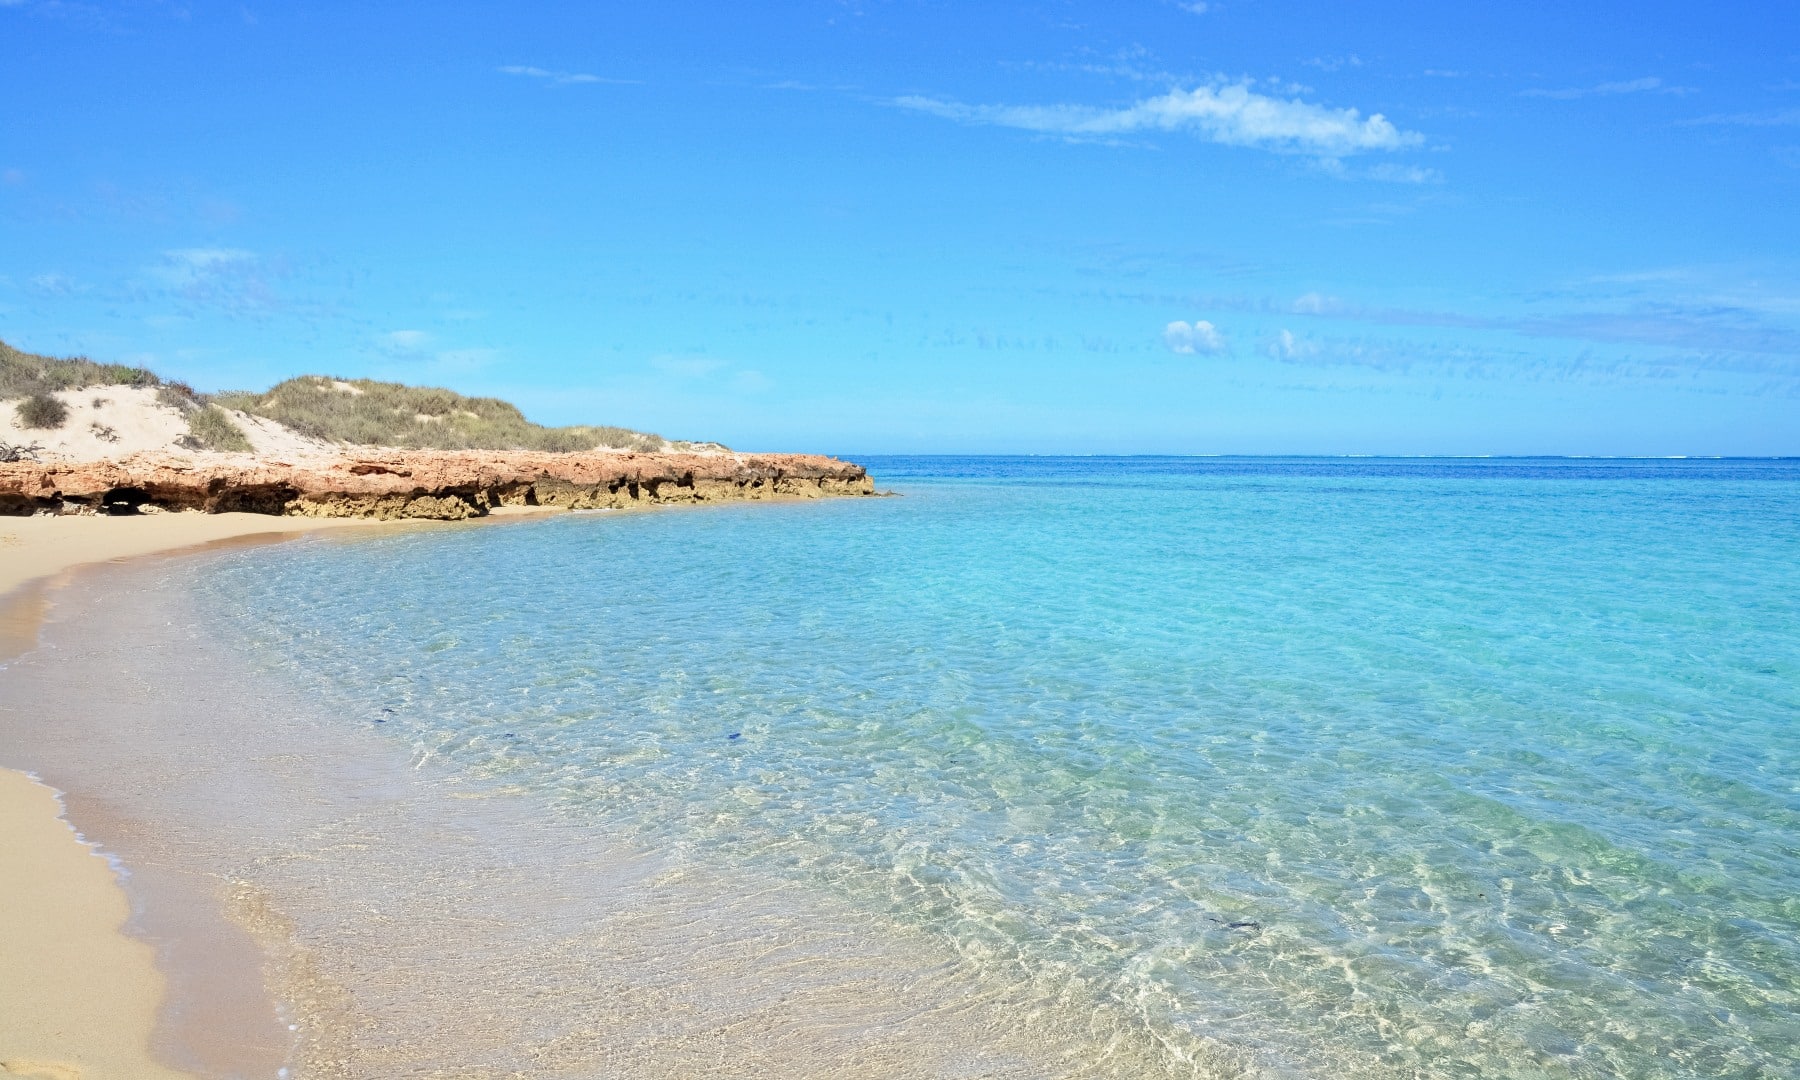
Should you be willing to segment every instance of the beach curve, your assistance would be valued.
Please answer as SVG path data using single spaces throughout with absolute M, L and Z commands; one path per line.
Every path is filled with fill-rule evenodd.
M 8 887 L 0 888 L 0 952 L 6 976 L 0 979 L 0 1075 L 55 1080 L 104 1080 L 109 1077 L 157 1079 L 190 1076 L 159 1061 L 151 1046 L 166 987 L 153 946 L 128 932 L 130 905 L 113 865 L 75 830 L 56 791 L 30 774 L 0 766 L 0 862 L 10 868 Z M 79 515 L 0 518 L 0 665 L 32 647 L 53 589 L 81 566 L 231 543 L 273 541 L 344 527 L 393 528 L 366 520 L 294 518 L 250 513 L 179 513 L 120 517 Z M 502 510 L 500 517 L 530 511 Z

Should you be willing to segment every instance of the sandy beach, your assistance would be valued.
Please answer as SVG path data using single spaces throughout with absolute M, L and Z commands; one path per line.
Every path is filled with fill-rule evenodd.
M 0 1075 L 57 1080 L 186 1076 L 157 1061 L 151 1051 L 152 1035 L 165 986 L 151 946 L 127 933 L 128 900 L 105 856 L 78 838 L 53 790 L 24 773 L 0 767 L 0 864 L 9 868 L 0 901 Z M 288 518 L 254 514 L 171 513 L 128 517 L 54 516 L 0 518 L 0 663 L 31 647 L 54 588 L 70 571 L 85 565 L 223 543 L 273 540 L 327 529 L 392 527 L 360 520 Z
M 129 912 L 127 900 L 106 860 L 77 838 L 52 790 L 17 771 L 0 769 L 0 862 L 9 869 L 0 894 L 0 1058 L 0 1075 L 62 1080 L 110 1077 L 166 1078 L 183 1075 L 156 1062 L 149 1053 L 149 1040 L 164 985 L 149 945 L 123 933 Z

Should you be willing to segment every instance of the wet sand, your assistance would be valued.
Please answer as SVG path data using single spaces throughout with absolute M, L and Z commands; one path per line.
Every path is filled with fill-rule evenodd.
M 252 943 L 189 925 L 186 934 L 220 953 L 220 962 L 207 965 L 223 984 L 199 1013 L 172 1017 L 162 1008 L 167 984 L 154 947 L 143 938 L 142 911 L 135 918 L 115 868 L 101 852 L 79 838 L 53 788 L 16 769 L 0 768 L 0 864 L 8 868 L 0 887 L 0 1074 L 59 1080 L 185 1076 L 158 1058 L 168 1058 L 169 1028 L 237 1030 L 231 1041 L 250 1051 L 219 1049 L 213 1059 L 247 1075 L 275 1075 L 290 1047 L 257 974 L 261 961 Z M 183 513 L 120 517 L 75 516 L 0 518 L 0 666 L 33 648 L 55 590 L 80 566 L 223 543 L 262 542 L 333 529 L 394 527 L 355 520 L 283 518 L 264 515 Z M 163 932 L 179 934 L 180 907 L 163 913 Z M 187 915 L 207 923 L 203 912 L 187 911 Z

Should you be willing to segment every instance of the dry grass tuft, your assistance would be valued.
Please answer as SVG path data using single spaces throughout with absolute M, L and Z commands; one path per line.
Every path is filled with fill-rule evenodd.
M 189 436 L 205 449 L 227 452 L 249 452 L 254 448 L 245 434 L 222 408 L 215 404 L 208 404 L 194 408 L 188 415 Z

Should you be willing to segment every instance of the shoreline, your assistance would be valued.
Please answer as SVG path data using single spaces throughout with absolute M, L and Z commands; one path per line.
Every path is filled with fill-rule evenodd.
M 160 1061 L 153 1048 L 169 987 L 152 944 L 131 932 L 132 912 L 119 864 L 77 830 L 60 791 L 33 774 L 0 762 L 0 861 L 19 872 L 0 892 L 0 951 L 6 975 L 0 979 L 0 1075 L 53 1079 L 136 1077 L 160 1080 L 191 1076 Z M 223 546 L 275 542 L 346 528 L 392 531 L 398 522 L 282 517 L 251 513 L 172 513 L 121 517 L 82 515 L 0 518 L 0 667 L 34 648 L 53 594 L 83 567 L 153 556 L 177 556 Z M 558 512 L 553 508 L 506 507 L 490 512 L 498 520 Z
M 226 1046 L 173 1015 L 165 938 L 160 948 L 145 937 L 144 918 L 123 881 L 133 868 L 78 829 L 74 819 L 109 816 L 89 798 L 71 814 L 70 797 L 28 769 L 0 759 L 0 853 L 44 867 L 27 890 L 0 889 L 0 957 L 5 957 L 6 978 L 0 978 L 0 1077 L 76 1080 L 116 1077 L 174 1080 L 210 1074 L 218 1069 L 186 1070 L 171 1064 L 169 1027 L 187 1028 L 188 1041 Z M 55 595 L 85 569 L 245 545 L 261 545 L 354 528 L 379 534 L 595 512 L 670 508 L 672 500 L 627 506 L 491 505 L 476 519 L 421 519 L 417 517 L 319 517 L 246 512 L 167 511 L 117 516 L 89 514 L 0 516 L 0 679 L 11 662 L 35 649 Z M 272 1013 L 252 1020 L 280 1020 L 272 985 L 265 991 L 263 966 L 274 960 L 257 950 L 257 968 L 219 974 L 245 997 L 237 1009 Z M 270 1076 L 291 1065 L 291 1046 L 275 1057 L 266 1031 L 260 1049 L 225 1048 L 236 1076 L 241 1066 L 266 1066 Z M 182 935 L 217 947 L 237 929 L 223 911 L 207 911 Z M 768 502 L 809 501 L 814 496 L 772 491 Z
M 364 726 L 271 667 L 248 666 L 216 632 L 196 591 L 168 580 L 203 569 L 159 569 L 156 560 L 123 560 L 76 575 L 45 620 L 42 648 L 19 659 L 0 691 L 0 710 L 42 722 L 14 725 L 4 753 L 68 790 L 69 816 L 122 860 L 136 928 L 156 950 L 167 991 L 147 1053 L 194 1076 L 271 1076 L 284 1064 L 298 1076 L 375 1076 L 415 1070 L 525 1075 L 595 1068 L 651 1080 L 699 1075 L 888 1076 L 909 1080 L 956 1074 L 1019 1078 L 1056 1074 L 1096 1021 L 1090 1008 L 1023 1022 L 1015 1015 L 1020 986 L 988 983 L 983 967 L 920 932 L 782 876 L 631 839 L 547 795 L 516 790 L 501 777 L 471 777 Z M 204 1033 L 242 1028 L 195 1022 L 194 1010 L 218 1007 L 221 978 L 266 994 L 277 1023 L 255 1046 L 222 1046 Z M 1112 1066 L 1116 1045 L 1079 1072 L 1081 1076 L 1149 1075 Z M 228 959 L 215 952 L 222 933 L 254 948 Z M 429 525 L 374 537 L 438 532 Z

